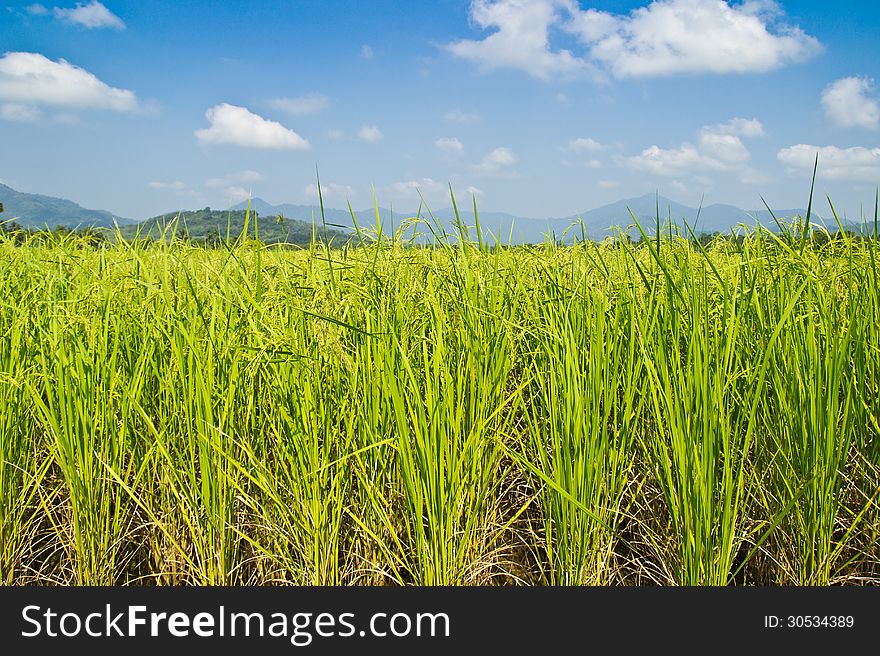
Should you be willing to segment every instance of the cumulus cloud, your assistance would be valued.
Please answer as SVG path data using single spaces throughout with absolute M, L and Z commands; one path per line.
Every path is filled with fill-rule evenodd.
M 471 0 L 470 17 L 478 27 L 493 32 L 481 40 L 458 40 L 444 46 L 452 55 L 475 63 L 483 70 L 509 68 L 521 70 L 541 80 L 584 71 L 603 72 L 619 78 L 664 76 L 678 74 L 720 74 L 765 72 L 809 59 L 823 50 L 819 41 L 796 26 L 786 24 L 781 9 L 773 0 L 750 0 L 736 4 L 721 0 L 658 0 L 624 14 L 582 8 L 578 0 Z M 578 51 L 553 47 L 550 35 L 561 31 L 574 35 L 579 45 Z
M 243 171 L 233 172 L 222 176 L 210 178 L 206 180 L 204 185 L 206 189 L 221 193 L 224 200 L 231 204 L 240 202 L 252 197 L 252 184 L 259 181 L 264 177 L 259 173 L 252 170 L 241 170 Z
M 196 130 L 194 134 L 201 143 L 210 144 L 223 144 L 262 149 L 278 149 L 301 150 L 311 147 L 308 141 L 296 133 L 277 122 L 268 120 L 251 112 L 245 108 L 225 103 L 208 108 L 206 115 L 211 127 Z
M 313 92 L 294 98 L 279 98 L 271 101 L 271 106 L 276 109 L 282 110 L 295 116 L 303 116 L 320 112 L 329 107 L 330 103 L 329 98 L 323 94 Z
M 435 140 L 435 146 L 437 149 L 447 153 L 458 154 L 462 153 L 464 148 L 462 143 L 458 138 L 452 137 L 445 137 Z
M 481 162 L 474 167 L 474 171 L 478 174 L 487 176 L 504 175 L 517 162 L 517 158 L 511 149 L 504 147 L 500 147 L 493 150 L 482 158 Z
M 0 120 L 15 122 L 31 122 L 36 120 L 40 115 L 39 109 L 32 105 L 16 103 L 0 103 Z
M 422 178 L 396 182 L 387 186 L 386 189 L 390 194 L 397 197 L 414 198 L 418 198 L 420 193 L 424 197 L 435 197 L 448 193 L 448 189 L 446 185 L 434 180 L 428 176 Z
M 870 182 L 875 184 L 880 182 L 880 148 L 872 148 L 858 147 L 842 148 L 835 146 L 819 146 L 804 144 L 799 144 L 779 150 L 776 158 L 792 172 L 808 172 L 812 170 L 818 152 L 818 175 L 833 180 Z
M 637 155 L 627 157 L 623 159 L 623 163 L 632 169 L 649 173 L 658 176 L 675 176 L 685 172 L 698 170 L 704 168 L 717 168 L 712 160 L 703 157 L 691 143 L 685 143 L 678 147 L 670 149 L 663 149 L 656 145 L 650 146 Z
M 250 189 L 239 185 L 233 185 L 222 189 L 221 189 L 224 199 L 230 204 L 238 203 L 249 199 L 252 197 L 252 193 Z
M 65 8 L 55 7 L 53 11 L 54 15 L 61 20 L 88 29 L 97 29 L 106 28 L 118 30 L 125 30 L 125 23 L 100 2 L 93 0 L 87 4 L 77 3 L 74 8 Z
M 678 194 L 680 196 L 686 195 L 689 191 L 688 186 L 678 180 L 672 180 L 669 184 L 674 193 Z
M 763 135 L 763 125 L 756 119 L 735 118 L 728 122 L 702 127 L 699 131 L 696 145 L 686 142 L 675 148 L 666 149 L 653 145 L 645 149 L 638 155 L 622 158 L 621 163 L 626 167 L 658 176 L 671 177 L 709 172 L 736 172 L 743 183 L 750 183 L 761 178 L 755 171 L 747 166 L 751 156 L 741 137 L 752 138 Z
M 459 110 L 451 110 L 444 115 L 443 119 L 447 122 L 460 125 L 474 125 L 480 123 L 482 119 L 479 112 L 466 112 Z
M 210 178 L 205 181 L 205 187 L 213 189 L 224 188 L 234 184 L 245 184 L 257 182 L 264 178 L 261 174 L 252 170 L 241 171 L 230 173 L 220 177 Z
M 739 118 L 734 118 L 727 122 L 714 125 L 710 128 L 717 133 L 735 135 L 750 138 L 764 136 L 764 128 L 762 123 L 756 118 L 749 119 Z
M 181 197 L 188 198 L 202 206 L 208 203 L 207 198 L 199 192 L 191 188 L 185 182 L 178 180 L 172 181 L 152 181 L 148 183 L 147 187 L 152 190 L 159 192 L 169 193 L 177 197 Z M 230 195 L 228 198 L 234 197 Z
M 132 91 L 112 87 L 104 83 L 91 73 L 64 60 L 53 61 L 38 53 L 18 52 L 7 52 L 0 60 L 0 101 L 24 105 L 46 105 L 69 108 L 111 110 L 121 112 L 130 112 L 138 109 L 138 100 Z
M 580 137 L 569 141 L 566 147 L 570 151 L 578 153 L 582 153 L 597 152 L 603 150 L 603 145 L 599 142 L 591 138 Z
M 377 126 L 373 125 L 363 125 L 358 132 L 358 138 L 369 143 L 375 143 L 381 140 L 384 136 Z
M 821 44 L 798 27 L 781 23 L 781 10 L 774 2 L 752 1 L 734 5 L 722 0 L 656 0 L 646 7 L 635 9 L 628 15 L 616 15 L 596 10 L 578 11 L 569 28 L 588 46 L 591 57 L 616 77 L 649 77 L 676 74 L 711 73 L 715 74 L 764 72 L 809 59 L 821 51 Z
M 562 23 L 561 5 L 566 4 L 555 0 L 472 0 L 470 7 L 470 20 L 483 30 L 494 30 L 491 34 L 480 40 L 461 39 L 445 45 L 446 50 L 456 57 L 476 63 L 483 70 L 506 68 L 518 69 L 545 80 L 559 74 L 569 74 L 583 70 L 587 66 L 586 62 L 564 49 L 552 49 L 549 42 L 549 29 Z
M 332 183 L 322 183 L 320 187 L 320 195 L 326 203 L 328 199 L 336 201 L 346 201 L 350 198 L 358 195 L 352 186 L 330 182 Z M 304 195 L 308 200 L 319 201 L 318 185 L 315 183 L 310 183 L 304 190 Z
M 384 187 L 381 191 L 381 196 L 393 201 L 402 203 L 409 206 L 425 201 L 429 206 L 438 206 L 449 201 L 449 186 L 430 177 L 421 177 L 395 182 Z
M 845 77 L 830 84 L 822 91 L 821 102 L 827 116 L 838 126 L 847 128 L 856 127 L 875 129 L 880 125 L 880 105 L 877 98 L 873 96 L 874 86 L 872 80 L 864 77 Z
M 24 8 L 24 11 L 29 14 L 35 16 L 40 16 L 47 15 L 50 11 L 43 5 L 38 3 L 34 3 L 29 5 Z
M 187 185 L 183 182 L 178 180 L 169 182 L 159 181 L 152 181 L 148 183 L 148 188 L 155 190 L 167 190 L 180 192 L 187 189 Z

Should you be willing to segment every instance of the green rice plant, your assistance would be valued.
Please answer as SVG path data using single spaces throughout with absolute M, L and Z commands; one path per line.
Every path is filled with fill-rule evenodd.
M 0 293 L 0 584 L 10 585 L 25 575 L 20 569 L 37 545 L 39 516 L 37 509 L 40 493 L 48 494 L 48 485 L 44 480 L 53 460 L 44 456 L 44 443 L 38 439 L 38 421 L 33 415 L 27 381 L 33 374 L 33 343 L 26 337 L 34 326 L 30 324 L 28 313 L 20 307 L 19 277 L 9 258 L 4 258 L 5 270 L 0 275 L 2 286 Z
M 69 554 L 75 582 L 84 585 L 107 585 L 119 582 L 122 558 L 131 521 L 130 506 L 126 497 L 107 474 L 108 467 L 124 478 L 132 477 L 135 465 L 126 450 L 133 413 L 131 403 L 136 398 L 137 372 L 142 363 L 127 360 L 118 322 L 108 312 L 100 324 L 84 329 L 85 334 L 78 334 L 75 320 L 61 316 L 52 316 L 47 327 L 47 341 L 38 357 L 41 374 L 38 383 L 32 387 L 32 400 L 52 438 L 52 456 L 62 475 L 67 503 L 61 515 L 52 518 L 60 539 L 71 549 Z
M 733 317 L 718 334 L 710 322 L 704 296 L 695 293 L 690 296 L 692 325 L 678 333 L 664 320 L 658 304 L 644 335 L 639 334 L 650 393 L 650 406 L 656 430 L 648 439 L 648 449 L 671 519 L 676 557 L 671 567 L 673 581 L 682 585 L 722 585 L 728 582 L 741 536 L 738 524 L 743 491 L 743 472 L 750 445 L 730 410 L 736 371 L 735 351 L 737 323 Z
M 502 244 L 458 220 L 450 236 L 426 209 L 400 227 L 357 228 L 357 239 L 341 245 L 267 246 L 247 237 L 209 247 L 167 234 L 157 242 L 94 241 L 71 234 L 0 240 L 0 579 L 3 583 L 178 584 L 613 584 L 649 581 L 682 584 L 877 583 L 880 579 L 880 459 L 877 241 L 779 222 L 779 233 L 759 229 L 707 241 L 657 225 L 657 234 L 567 245 L 578 229 L 536 245 Z
M 485 269 L 484 255 L 465 246 L 455 256 L 463 261 L 451 280 L 429 265 L 424 276 L 419 321 L 404 335 L 397 331 L 402 324 L 390 321 L 369 352 L 372 382 L 381 390 L 381 402 L 391 421 L 372 422 L 391 432 L 399 505 L 377 489 L 371 506 L 388 508 L 382 515 L 386 538 L 381 543 L 388 570 L 400 581 L 428 585 L 460 584 L 479 579 L 492 564 L 492 525 L 496 523 L 498 486 L 501 478 L 501 451 L 497 441 L 507 434 L 512 408 L 519 390 L 507 387 L 512 358 L 510 327 L 497 316 L 504 311 L 502 288 L 486 283 L 494 273 Z M 387 435 L 373 435 L 369 439 L 374 444 Z M 403 511 L 399 516 L 388 511 L 397 508 Z
M 151 354 L 149 374 L 152 395 L 143 397 L 132 410 L 143 422 L 141 438 L 145 455 L 140 467 L 144 474 L 139 486 L 120 484 L 149 521 L 159 540 L 152 545 L 153 575 L 170 583 L 190 582 L 212 585 L 229 584 L 239 580 L 240 538 L 236 535 L 237 514 L 235 460 L 238 456 L 235 445 L 239 430 L 248 425 L 249 405 L 239 401 L 249 382 L 243 374 L 246 365 L 238 345 L 242 335 L 232 325 L 241 321 L 242 307 L 228 302 L 235 277 L 218 276 L 225 288 L 212 288 L 217 271 L 210 267 L 199 270 L 199 280 L 189 270 L 193 262 L 176 263 L 160 255 L 162 285 L 149 306 L 142 340 L 144 351 Z M 181 246 L 180 254 L 198 261 L 205 253 Z
M 641 395 L 636 391 L 644 373 L 635 340 L 629 338 L 638 319 L 632 299 L 625 296 L 612 300 L 605 290 L 591 291 L 587 286 L 593 271 L 579 266 L 574 280 L 568 281 L 548 272 L 546 288 L 540 300 L 536 350 L 532 360 L 534 392 L 526 412 L 530 438 L 526 467 L 540 493 L 549 583 L 562 585 L 607 584 L 614 579 L 614 556 L 624 511 L 624 494 L 633 481 L 633 431 L 640 409 Z
M 840 516 L 843 475 L 854 434 L 853 417 L 853 386 L 847 372 L 856 323 L 833 316 L 823 284 L 812 284 L 810 307 L 788 325 L 775 346 L 770 375 L 772 424 L 766 428 L 766 446 L 773 473 L 772 486 L 775 503 L 793 507 L 780 529 L 790 533 L 785 542 L 792 550 L 788 555 L 795 580 L 800 585 L 828 585 L 835 573 L 835 561 L 840 545 L 835 538 Z
M 343 532 L 345 504 L 351 480 L 346 464 L 350 454 L 347 433 L 341 419 L 350 411 L 338 372 L 310 358 L 304 360 L 281 358 L 262 363 L 261 372 L 273 410 L 262 429 L 263 440 L 241 443 L 242 458 L 240 477 L 250 483 L 251 491 L 245 499 L 259 527 L 259 535 L 248 537 L 257 552 L 270 561 L 270 571 L 277 571 L 279 579 L 302 585 L 338 585 L 345 582 L 350 566 L 346 556 Z
M 750 535 L 743 518 L 748 497 L 750 457 L 756 433 L 756 415 L 760 397 L 755 391 L 761 388 L 767 372 L 767 355 L 742 349 L 740 336 L 748 313 L 739 308 L 752 301 L 754 286 L 742 295 L 720 273 L 705 250 L 706 266 L 688 260 L 690 249 L 677 240 L 657 249 L 648 246 L 655 263 L 665 272 L 671 267 L 667 252 L 672 252 L 676 270 L 682 274 L 677 283 L 666 273 L 666 292 L 655 284 L 643 324 L 636 331 L 647 374 L 650 413 L 653 427 L 643 441 L 671 521 L 672 558 L 663 558 L 670 580 L 680 585 L 727 585 L 743 563 L 736 567 L 740 552 Z M 772 327 L 767 331 L 769 345 L 774 345 L 780 326 Z M 661 533 L 652 540 L 659 551 L 664 550 L 665 537 Z M 793 303 L 778 307 L 784 319 L 792 312 Z

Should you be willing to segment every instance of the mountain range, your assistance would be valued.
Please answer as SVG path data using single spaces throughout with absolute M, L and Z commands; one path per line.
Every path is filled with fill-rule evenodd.
M 695 208 L 655 194 L 625 199 L 576 214 L 562 217 L 534 218 L 499 212 L 477 212 L 484 238 L 492 242 L 533 243 L 542 241 L 548 236 L 569 240 L 583 235 L 591 239 L 599 239 L 612 235 L 616 229 L 629 230 L 631 235 L 638 236 L 633 216 L 648 234 L 654 233 L 658 212 L 662 224 L 670 222 L 681 226 L 685 220 L 695 233 L 726 232 L 740 225 L 761 225 L 776 230 L 775 220 L 766 209 L 749 211 L 731 205 L 716 204 Z M 104 211 L 86 209 L 69 200 L 20 192 L 0 183 L 0 201 L 6 208 L 0 220 L 17 222 L 24 227 L 42 228 L 60 225 L 68 227 L 103 227 L 144 225 L 155 226 L 160 218 L 164 224 L 168 215 L 156 216 L 139 223 Z M 280 214 L 287 220 L 326 225 L 330 229 L 355 230 L 355 220 L 361 230 L 375 231 L 377 210 L 370 209 L 352 212 L 325 207 L 323 215 L 319 206 L 288 204 L 273 205 L 260 198 L 253 198 L 229 209 L 236 212 L 249 208 L 263 219 L 273 219 Z M 431 230 L 455 236 L 458 232 L 454 208 L 448 207 L 432 212 L 430 218 L 424 210 L 420 217 L 431 223 L 418 226 L 421 241 L 427 240 Z M 379 207 L 378 211 L 383 232 L 388 235 L 414 216 Z M 469 227 L 471 237 L 476 239 L 474 209 L 460 208 L 459 216 L 462 224 Z M 777 219 L 787 219 L 805 215 L 804 208 L 774 210 Z M 811 220 L 821 223 L 823 218 L 814 212 Z M 407 235 L 411 237 L 413 229 L 410 225 Z M 832 219 L 829 229 L 836 228 Z
M 748 211 L 731 205 L 717 204 L 694 208 L 655 194 L 646 194 L 638 197 L 625 199 L 584 212 L 563 217 L 540 218 L 524 217 L 502 212 L 477 212 L 484 238 L 493 241 L 496 236 L 502 243 L 533 243 L 542 241 L 548 236 L 571 239 L 581 237 L 581 221 L 584 235 L 592 240 L 611 236 L 618 228 L 636 236 L 635 219 L 649 235 L 655 232 L 658 213 L 662 225 L 670 222 L 683 227 L 685 220 L 695 233 L 726 232 L 740 225 L 762 225 L 771 229 L 778 229 L 768 209 Z M 318 206 L 287 204 L 273 205 L 260 198 L 254 198 L 234 206 L 235 210 L 251 209 L 261 216 L 282 216 L 321 223 L 321 210 Z M 455 211 L 451 206 L 429 213 L 423 211 L 420 218 L 430 222 L 435 231 L 457 235 Z M 323 218 L 328 226 L 354 230 L 354 222 L 350 211 L 325 208 Z M 394 212 L 386 208 L 378 208 L 385 234 L 414 215 Z M 353 212 L 360 229 L 376 228 L 376 209 Z M 807 214 L 803 208 L 790 208 L 772 212 L 779 220 Z M 473 209 L 458 208 L 461 223 L 471 228 L 476 224 Z M 420 226 L 420 233 L 430 233 L 428 226 Z M 821 217 L 814 212 L 810 220 L 821 221 Z M 471 237 L 476 238 L 476 232 L 471 229 Z
M 260 240 L 265 243 L 282 243 L 306 246 L 315 238 L 341 244 L 347 241 L 351 233 L 315 226 L 310 222 L 289 218 L 278 220 L 263 215 L 257 226 L 252 213 L 249 217 L 245 210 L 215 210 L 205 208 L 199 210 L 178 212 L 157 216 L 137 224 L 122 226 L 120 232 L 123 238 L 129 240 L 136 238 L 157 239 L 171 238 L 185 233 L 188 238 L 213 242 L 230 238 L 236 239 L 244 232 L 246 225 L 248 234 L 252 237 L 256 236 L 258 228 Z
M 24 227 L 40 229 L 48 227 L 64 226 L 69 228 L 86 227 L 103 227 L 112 228 L 115 224 L 122 225 L 137 223 L 136 221 L 120 217 L 103 210 L 86 209 L 69 200 L 42 195 L 19 192 L 4 184 L 0 184 L 0 202 L 5 208 L 0 220 L 13 221 Z

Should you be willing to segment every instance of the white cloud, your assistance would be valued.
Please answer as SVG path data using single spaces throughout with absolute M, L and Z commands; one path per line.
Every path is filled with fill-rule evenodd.
M 782 13 L 774 1 L 756 0 L 735 4 L 720 0 L 656 0 L 647 6 L 635 9 L 628 15 L 615 15 L 597 10 L 577 11 L 569 29 L 576 34 L 589 49 L 590 57 L 617 77 L 645 77 L 705 73 L 718 74 L 766 72 L 790 64 L 804 61 L 821 52 L 821 44 L 798 27 L 786 25 L 780 21 Z
M 680 196 L 684 196 L 689 192 L 688 188 L 685 184 L 678 180 L 672 180 L 669 184 L 673 191 Z
M 561 22 L 560 7 L 563 3 L 556 0 L 472 0 L 469 13 L 472 21 L 483 30 L 495 30 L 482 40 L 461 39 L 444 46 L 453 56 L 476 63 L 483 70 L 506 68 L 522 70 L 538 78 L 547 80 L 555 75 L 579 72 L 587 66 L 586 62 L 565 49 L 553 50 L 549 42 L 549 29 Z
M 766 185 L 772 178 L 757 170 L 749 167 L 739 173 L 739 179 L 743 184 L 752 185 Z M 711 186 L 714 182 L 703 185 L 705 186 Z M 699 178 L 694 178 L 696 182 L 700 182 Z
M 381 140 L 384 136 L 377 126 L 373 125 L 363 125 L 358 132 L 358 138 L 369 143 L 375 143 Z
M 263 149 L 280 149 L 301 150 L 310 148 L 309 142 L 295 132 L 274 121 L 268 120 L 251 112 L 245 108 L 224 103 L 208 108 L 206 115 L 211 127 L 196 130 L 194 134 L 200 142 L 208 144 L 224 144 Z
M 186 190 L 187 186 L 184 182 L 178 180 L 178 181 L 167 182 L 159 181 L 152 181 L 148 183 L 148 188 L 155 190 L 167 190 L 180 192 Z
M 860 181 L 880 184 L 880 148 L 869 149 L 862 147 L 841 148 L 834 146 L 817 146 L 805 144 L 799 144 L 779 150 L 776 158 L 791 171 L 808 172 L 812 170 L 818 152 L 818 176 L 833 180 Z
M 729 167 L 735 167 L 748 161 L 752 155 L 738 136 L 727 134 L 719 134 L 703 128 L 700 133 L 698 144 L 701 151 L 705 156 L 721 164 L 711 167 L 723 169 Z
M 34 3 L 24 8 L 24 11 L 29 14 L 35 16 L 43 16 L 48 14 L 49 10 L 43 5 L 38 3 Z
M 363 59 L 370 60 L 374 57 L 374 53 L 372 48 L 367 44 L 363 44 L 360 51 L 360 54 Z
M 55 62 L 38 53 L 8 52 L 0 60 L 0 101 L 17 103 L 87 109 L 99 109 L 128 112 L 138 109 L 138 101 L 133 91 L 110 87 L 89 72 L 62 59 Z
M 73 9 L 55 7 L 53 11 L 54 15 L 61 20 L 89 29 L 109 28 L 119 30 L 125 29 L 125 23 L 117 16 L 108 10 L 106 6 L 96 0 L 93 0 L 87 4 L 77 3 Z
M 619 182 L 615 180 L 606 179 L 602 179 L 597 181 L 597 185 L 601 188 L 606 189 L 611 189 L 616 188 L 620 186 Z
M 228 187 L 237 184 L 246 184 L 261 181 L 264 177 L 259 173 L 252 170 L 242 170 L 244 171 L 234 172 L 221 177 L 210 178 L 205 181 L 205 187 L 215 189 Z
M 429 177 L 422 177 L 424 178 L 414 179 L 392 183 L 383 190 L 383 196 L 388 196 L 394 199 L 411 200 L 419 200 L 423 199 L 430 203 L 448 198 L 448 186 Z
M 721 134 L 737 135 L 749 138 L 759 137 L 765 135 L 762 123 L 756 118 L 749 119 L 739 118 L 734 118 L 727 122 L 707 127 L 712 131 Z
M 626 167 L 658 176 L 671 177 L 710 172 L 736 172 L 743 183 L 752 183 L 762 177 L 747 165 L 752 156 L 740 137 L 755 137 L 763 135 L 763 125 L 756 119 L 735 118 L 725 123 L 705 126 L 698 133 L 697 145 L 686 142 L 676 148 L 664 149 L 654 145 L 644 150 L 638 155 L 622 158 L 621 162 Z
M 677 148 L 665 149 L 653 145 L 645 149 L 638 155 L 627 157 L 622 160 L 625 165 L 632 169 L 649 173 L 658 176 L 675 176 L 685 172 L 699 170 L 710 166 L 714 163 L 702 156 L 692 144 L 686 143 Z
M 484 191 L 474 186 L 468 185 L 465 190 L 469 196 L 481 197 L 485 195 Z
M 602 167 L 602 163 L 600 160 L 592 159 L 584 162 L 584 167 L 591 169 L 598 169 Z
M 874 90 L 873 81 L 864 77 L 846 77 L 829 84 L 822 92 L 821 101 L 825 111 L 835 124 L 844 128 L 857 127 L 876 129 L 880 126 L 880 106 L 876 97 L 869 96 Z
M 590 152 L 597 152 L 603 150 L 603 145 L 597 141 L 591 138 L 584 138 L 582 137 L 571 140 L 567 145 L 567 149 L 573 152 L 583 153 Z
M 39 109 L 33 105 L 17 103 L 0 103 L 0 120 L 15 122 L 31 122 L 36 120 L 40 115 Z
M 320 93 L 313 92 L 294 98 L 279 98 L 271 101 L 271 106 L 276 109 L 282 110 L 295 116 L 303 116 L 317 113 L 329 107 L 330 102 L 328 97 Z
M 170 193 L 177 197 L 183 197 L 192 199 L 192 201 L 202 206 L 206 205 L 208 202 L 207 198 L 197 191 L 191 188 L 185 183 L 179 180 L 173 181 L 155 181 L 149 182 L 147 186 L 154 191 Z M 230 194 L 229 198 L 233 197 Z
M 470 17 L 479 28 L 495 30 L 481 40 L 460 40 L 445 45 L 446 50 L 457 57 L 475 62 L 481 69 L 514 68 L 541 79 L 586 71 L 605 71 L 618 78 L 663 76 L 677 74 L 719 74 L 764 72 L 807 60 L 822 51 L 821 43 L 798 27 L 785 24 L 782 9 L 772 0 L 749 0 L 735 4 L 722 0 L 657 0 L 623 15 L 592 9 L 583 10 L 578 0 L 471 0 Z M 554 47 L 550 37 L 559 30 L 575 35 L 580 47 L 578 52 Z
M 474 125 L 480 123 L 482 119 L 479 112 L 466 112 L 458 110 L 453 110 L 446 113 L 442 118 L 447 122 L 462 125 Z
M 226 187 L 221 190 L 225 201 L 230 205 L 238 203 L 252 198 L 252 194 L 251 190 L 237 185 Z
M 79 125 L 81 121 L 80 115 L 64 112 L 56 114 L 52 118 L 52 123 L 59 125 Z
M 210 178 L 205 181 L 205 188 L 221 193 L 224 200 L 230 204 L 234 204 L 248 199 L 252 197 L 252 184 L 263 179 L 261 174 L 252 170 L 245 170 L 234 172 L 218 177 Z
M 499 147 L 484 156 L 480 163 L 474 167 L 474 171 L 478 174 L 488 176 L 505 174 L 516 162 L 517 158 L 511 149 L 504 147 Z
M 340 140 L 344 138 L 344 134 L 342 130 L 336 129 L 327 129 L 327 137 L 332 140 Z
M 462 153 L 464 148 L 460 140 L 454 137 L 445 137 L 435 140 L 435 147 L 440 150 L 447 153 L 458 154 Z
M 344 202 L 353 197 L 358 195 L 352 186 L 330 182 L 332 183 L 322 183 L 320 186 L 320 194 L 325 203 L 329 200 L 340 202 Z M 319 201 L 318 185 L 315 183 L 310 183 L 304 190 L 304 195 L 308 200 Z
M 565 94 L 560 92 L 556 94 L 555 98 L 560 105 L 566 106 L 570 104 L 570 98 Z

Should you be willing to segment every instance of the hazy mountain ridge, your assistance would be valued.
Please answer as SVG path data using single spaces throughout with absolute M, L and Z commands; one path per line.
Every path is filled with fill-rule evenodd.
M 23 227 L 40 228 L 53 228 L 60 225 L 71 228 L 82 227 L 110 227 L 126 225 L 137 223 L 133 220 L 117 216 L 107 211 L 87 209 L 70 200 L 43 195 L 20 192 L 0 183 L 0 202 L 4 207 L 4 212 L 0 217 L 1 221 L 14 221 Z
M 515 215 L 503 212 L 484 212 L 477 210 L 484 237 L 491 239 L 497 237 L 502 243 L 537 242 L 552 234 L 560 239 L 566 231 L 569 239 L 582 236 L 579 222 L 583 221 L 583 233 L 590 239 L 601 239 L 612 235 L 616 227 L 625 230 L 630 227 L 630 234 L 637 235 L 633 214 L 647 234 L 655 233 L 658 208 L 661 226 L 669 221 L 682 227 L 685 220 L 695 233 L 726 232 L 742 224 L 750 226 L 762 225 L 774 231 L 778 227 L 767 209 L 748 211 L 728 204 L 714 204 L 699 208 L 690 207 L 662 196 L 647 194 L 639 197 L 625 199 L 577 214 L 568 216 L 542 219 Z M 279 214 L 321 224 L 321 209 L 317 206 L 286 204 L 272 205 L 259 197 L 250 200 L 250 208 L 263 216 Z M 435 229 L 441 228 L 453 235 L 457 233 L 454 208 L 448 207 L 430 212 Z M 354 226 L 350 211 L 324 207 L 324 219 L 327 224 L 339 226 L 352 230 Z M 413 216 L 415 212 L 406 214 L 379 207 L 379 212 L 385 231 Z M 361 229 L 375 227 L 376 217 L 375 208 L 353 212 Z M 806 215 L 804 208 L 773 210 L 779 220 Z M 459 208 L 459 217 L 466 226 L 475 227 L 474 210 Z M 811 220 L 821 223 L 821 217 L 813 211 Z M 248 202 L 243 202 L 233 208 L 239 210 L 247 208 Z M 423 209 L 421 217 L 429 221 L 428 212 Z M 419 232 L 431 233 L 424 225 Z
M 260 240 L 266 243 L 287 243 L 305 245 L 310 244 L 314 231 L 318 237 L 341 243 L 348 239 L 349 235 L 338 230 L 330 229 L 325 230 L 320 226 L 314 226 L 309 222 L 289 218 L 279 221 L 264 216 L 257 221 L 259 214 L 247 216 L 244 210 L 213 210 L 209 207 L 198 210 L 163 214 L 134 225 L 125 226 L 120 232 L 125 239 L 132 239 L 136 237 L 155 239 L 162 237 L 179 236 L 184 234 L 189 238 L 211 240 L 236 239 L 243 233 L 246 221 L 248 225 L 248 235 L 254 237 L 258 228 Z
M 61 225 L 68 227 L 125 227 L 123 235 L 135 235 L 138 226 L 146 227 L 148 232 L 157 232 L 154 228 L 179 214 L 189 222 L 188 229 L 190 236 L 203 237 L 210 231 L 225 233 L 230 213 L 236 213 L 232 228 L 243 226 L 244 211 L 249 207 L 259 218 L 262 238 L 273 241 L 301 241 L 313 224 L 322 231 L 324 222 L 332 237 L 343 238 L 343 231 L 355 230 L 355 221 L 362 230 L 376 231 L 376 208 L 354 211 L 354 220 L 349 210 L 325 207 L 322 214 L 320 206 L 285 203 L 274 205 L 258 197 L 238 204 L 227 210 L 210 210 L 212 217 L 197 215 L 210 208 L 162 214 L 140 222 L 116 216 L 106 211 L 85 209 L 72 201 L 43 195 L 19 192 L 0 183 L 0 202 L 6 207 L 0 221 L 15 221 L 24 227 L 43 228 Z M 778 229 L 767 209 L 749 211 L 727 204 L 718 203 L 696 208 L 650 193 L 642 196 L 620 200 L 600 207 L 563 217 L 538 218 L 519 216 L 504 212 L 478 212 L 484 239 L 506 243 L 541 242 L 548 236 L 570 240 L 584 236 L 591 239 L 601 239 L 612 235 L 617 229 L 626 230 L 633 236 L 638 236 L 633 215 L 647 234 L 654 234 L 658 209 L 662 226 L 670 221 L 680 227 L 686 221 L 695 233 L 727 232 L 742 224 L 749 226 L 762 225 L 772 230 Z M 458 231 L 453 207 L 446 207 L 429 213 L 423 207 L 421 215 L 435 231 L 456 237 Z M 378 211 L 384 234 L 390 234 L 419 210 L 405 213 L 380 207 Z M 470 228 L 471 237 L 476 238 L 473 208 L 459 208 L 461 222 Z M 807 212 L 802 208 L 773 210 L 777 218 L 790 220 Z M 837 224 L 814 211 L 811 220 L 835 232 Z M 430 241 L 431 231 L 426 224 L 418 227 L 421 241 Z M 283 229 L 274 219 L 280 213 L 290 229 Z M 860 230 L 858 222 L 844 222 L 845 229 Z

